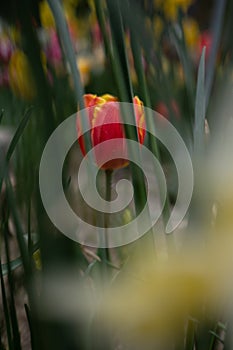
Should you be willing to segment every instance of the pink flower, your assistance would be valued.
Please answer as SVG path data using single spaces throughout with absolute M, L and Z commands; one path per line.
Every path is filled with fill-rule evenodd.
M 47 47 L 46 52 L 47 61 L 56 66 L 61 63 L 62 58 L 62 54 L 58 37 L 55 31 L 51 31 L 50 41 Z
M 4 63 L 8 63 L 12 54 L 13 50 L 13 45 L 9 38 L 5 35 L 2 35 L 0 38 L 0 61 Z

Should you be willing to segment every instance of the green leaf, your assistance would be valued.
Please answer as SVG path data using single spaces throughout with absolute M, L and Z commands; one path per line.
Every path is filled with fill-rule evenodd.
M 109 34 L 106 28 L 106 23 L 103 10 L 102 7 L 102 0 L 94 0 L 95 5 L 96 15 L 101 31 L 102 37 L 103 37 L 103 41 L 106 57 L 111 60 L 112 60 L 112 50 L 111 43 L 109 39 Z
M 114 56 L 113 59 L 116 59 L 116 63 L 118 67 L 119 71 L 119 76 L 115 75 L 118 84 L 120 97 L 122 102 L 132 102 L 133 94 L 132 84 L 130 79 L 129 66 L 126 48 L 125 43 L 125 38 L 123 25 L 122 16 L 120 8 L 120 0 L 107 0 L 107 6 L 109 14 L 110 25 L 113 39 Z M 122 81 L 119 81 L 120 77 Z M 121 87 L 119 86 L 121 83 Z M 114 62 L 111 63 L 114 64 Z
M 9 238 L 8 226 L 5 223 L 3 226 L 3 232 L 5 247 L 6 258 L 7 262 L 7 266 L 9 273 L 8 272 L 9 292 L 9 300 L 10 308 L 9 306 L 10 313 L 13 341 L 14 348 L 18 350 L 21 350 L 21 342 L 19 329 L 19 325 L 16 311 L 15 300 L 14 289 L 15 291 L 15 285 L 11 269 L 10 268 L 10 249 L 8 240 Z
M 209 350 L 214 350 L 216 345 L 216 340 L 219 341 L 224 344 L 223 340 L 220 337 L 218 333 L 218 330 L 224 330 L 226 333 L 227 328 L 223 323 L 219 322 L 218 322 L 214 328 L 213 332 L 211 329 L 209 332 L 211 335 L 210 343 L 209 348 Z
M 224 342 L 218 334 L 213 331 L 209 331 L 209 333 L 213 335 L 214 337 L 215 338 L 220 342 L 223 344 L 224 344 Z
M 197 321 L 191 318 L 190 318 L 188 322 L 187 332 L 186 333 L 186 337 L 185 350 L 192 350 L 194 349 L 195 341 L 195 336 Z
M 31 340 L 31 349 L 33 350 L 35 348 L 34 343 L 33 325 L 33 321 L 31 315 L 31 311 L 28 305 L 26 304 L 24 304 L 26 314 L 28 322 L 30 332 Z
M 4 109 L 2 109 L 0 113 L 0 124 L 1 124 L 4 114 Z
M 88 266 L 84 274 L 84 277 L 86 277 L 90 275 L 93 268 L 96 264 L 98 261 L 97 260 L 93 260 Z
M 124 26 L 120 5 L 120 0 L 107 0 L 107 5 L 113 41 L 113 58 L 111 63 L 118 88 L 119 97 L 121 102 L 128 102 L 132 103 L 133 93 L 132 84 L 130 78 L 128 59 L 125 43 Z M 131 162 L 130 165 L 134 190 L 135 207 L 137 213 L 141 212 L 142 208 L 145 204 L 146 198 L 146 192 L 144 179 L 140 170 Z M 137 131 L 136 126 L 132 127 L 126 124 L 124 126 L 126 138 L 137 141 Z M 120 105 L 121 109 L 123 122 L 127 123 L 127 120 L 134 117 L 134 112 L 127 114 L 124 109 L 124 105 Z M 140 159 L 139 148 L 132 149 L 132 147 L 129 147 L 129 154 L 136 154 L 138 159 Z
M 17 239 L 21 256 L 22 260 L 22 262 L 26 277 L 30 278 L 29 277 L 31 273 L 31 268 L 28 254 L 26 244 L 24 237 L 24 232 L 22 227 L 20 218 L 19 217 L 18 210 L 13 190 L 11 182 L 8 176 L 6 176 L 6 192 L 10 210 L 15 227 Z M 10 272 L 10 268 L 8 268 L 9 273 Z
M 0 261 L 0 276 L 1 284 L 2 302 L 3 308 L 5 321 L 6 327 L 7 338 L 8 342 L 8 346 L 9 350 L 13 350 L 12 337 L 12 333 L 11 328 L 9 311 L 8 307 L 6 294 L 5 285 L 3 277 L 3 273 L 2 269 L 1 260 Z
M 190 56 L 189 56 L 184 37 L 184 33 L 181 18 L 179 21 L 179 27 L 177 23 L 177 26 L 171 25 L 169 33 L 172 41 L 175 47 L 181 63 L 183 67 L 186 85 L 187 93 L 189 101 L 190 107 L 190 112 L 194 111 L 193 110 L 195 97 L 194 84 L 194 71 L 191 60 Z
M 32 108 L 33 107 L 31 107 L 26 110 L 24 115 L 13 137 L 8 149 L 6 157 L 8 163 L 18 143 L 21 136 L 24 131 L 25 127 L 26 127 L 29 120 L 31 116 Z
M 18 268 L 22 266 L 23 264 L 22 259 L 21 257 L 17 257 L 16 259 L 10 261 L 9 267 L 10 265 L 10 270 L 13 271 Z M 2 272 L 3 276 L 7 275 L 9 270 L 8 269 L 8 265 L 7 263 L 3 263 L 2 265 L 1 263 Z M 33 246 L 30 251 L 31 254 L 35 253 L 39 248 L 39 242 L 35 242 Z
M 74 90 L 76 99 L 78 103 L 79 109 L 82 110 L 85 108 L 84 99 L 83 101 L 84 89 L 81 80 L 80 73 L 76 63 L 76 58 L 72 43 L 62 7 L 59 1 L 55 0 L 48 0 L 49 5 L 54 16 L 59 36 L 63 46 L 64 53 L 70 68 L 71 74 L 74 84 Z M 87 152 L 92 148 L 91 146 L 90 133 L 88 132 L 84 134 L 85 147 Z M 88 119 L 86 117 L 85 109 L 81 114 L 81 122 L 86 128 Z
M 61 3 L 56 0 L 48 0 L 48 3 L 54 16 L 54 17 L 59 35 L 64 48 L 64 52 L 66 55 L 67 60 L 69 64 L 73 79 L 75 88 L 75 94 L 80 106 L 80 110 L 81 109 L 85 108 L 83 98 L 84 90 L 82 85 L 79 71 L 76 63 L 76 59 L 72 44 L 64 14 Z
M 20 257 L 19 257 L 11 261 L 10 262 L 10 267 L 11 271 L 13 271 L 19 267 L 22 266 L 22 261 Z M 3 276 L 7 275 L 8 273 L 8 264 L 6 263 L 4 264 L 2 264 L 2 270 Z
M 150 96 L 149 93 L 145 75 L 144 70 L 142 59 L 142 50 L 135 35 L 134 31 L 130 28 L 131 29 L 130 34 L 131 46 L 134 62 L 136 72 L 138 80 L 139 85 L 141 88 L 141 92 L 143 100 L 146 106 L 151 108 Z M 161 161 L 160 151 L 155 137 L 150 132 L 148 136 L 149 141 L 149 145 L 150 149 L 158 160 Z M 170 216 L 170 202 L 168 192 L 167 193 L 163 213 L 162 212 L 163 217 L 164 227 L 166 226 L 167 221 Z M 151 131 L 155 129 L 155 125 L 153 115 L 150 114 L 149 109 L 145 109 L 145 115 L 147 128 Z M 173 235 L 166 235 L 167 242 L 169 251 L 174 252 L 175 247 L 173 241 Z
M 14 135 L 9 146 L 6 156 L 5 160 L 5 164 L 4 164 L 0 173 L 0 193 L 1 191 L 3 181 L 6 171 L 8 164 L 16 147 L 23 132 L 28 122 L 31 115 L 32 108 L 28 108 L 25 112 L 25 113 Z
M 220 1 L 215 1 L 215 4 L 213 12 L 212 10 L 213 15 L 212 20 L 212 32 L 211 30 L 212 38 L 211 50 L 210 52 L 206 71 L 206 103 L 208 104 L 213 84 L 214 79 L 216 62 L 219 48 L 219 44 L 221 43 L 221 37 L 222 29 L 225 24 L 224 23 L 224 18 L 227 2 L 228 4 L 227 0 L 222 0 Z
M 221 330 L 227 331 L 227 326 L 221 322 L 218 322 L 217 326 L 219 327 L 217 328 L 223 329 Z
M 195 151 L 199 152 L 203 150 L 204 142 L 204 138 L 205 116 L 206 109 L 205 98 L 205 46 L 202 51 L 202 55 L 201 56 L 198 70 L 197 85 L 196 95 L 195 108 L 194 132 L 194 151 Z

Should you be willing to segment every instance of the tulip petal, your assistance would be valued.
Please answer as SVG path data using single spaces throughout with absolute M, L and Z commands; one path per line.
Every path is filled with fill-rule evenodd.
M 109 94 L 105 94 L 100 97 L 93 94 L 85 94 L 84 99 L 85 107 L 88 108 L 88 122 L 90 123 L 91 131 L 91 142 L 93 147 L 98 146 L 94 151 L 96 164 L 103 169 L 114 169 L 123 167 L 129 164 L 127 158 L 128 155 L 127 150 L 127 144 L 124 129 L 123 122 L 121 118 L 120 106 L 117 98 Z M 144 142 L 145 134 L 145 121 L 143 104 L 136 95 L 133 100 L 139 142 L 142 144 Z M 87 154 L 86 153 L 80 118 L 77 121 L 78 141 L 83 155 Z M 112 140 L 117 139 L 113 146 L 107 147 L 105 141 Z M 108 159 L 107 162 L 104 160 Z

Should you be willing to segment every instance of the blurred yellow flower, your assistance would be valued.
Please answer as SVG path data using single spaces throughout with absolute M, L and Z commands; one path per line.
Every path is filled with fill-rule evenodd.
M 28 100 L 32 99 L 35 95 L 36 92 L 35 85 L 32 75 L 29 62 L 25 54 L 21 50 L 17 49 L 12 55 L 9 64 L 9 79 L 10 85 L 13 91 L 16 95 Z
M 90 77 L 90 73 L 92 66 L 92 59 L 89 57 L 78 57 L 77 61 L 77 65 L 79 69 L 80 74 L 82 83 L 85 85 L 89 82 Z
M 207 233 L 203 226 L 202 232 L 198 233 L 202 236 L 202 241 L 189 241 L 184 252 L 171 256 L 165 260 L 159 260 L 149 256 L 145 250 L 143 259 L 136 256 L 134 262 L 123 270 L 107 292 L 100 306 L 100 315 L 107 330 L 110 324 L 115 331 L 117 335 L 132 349 L 172 348 L 166 343 L 170 338 L 174 342 L 182 332 L 190 317 L 199 321 L 203 318 L 204 313 L 211 318 L 226 311 L 230 305 L 233 287 L 230 278 L 233 261 L 232 251 L 233 235 L 214 236 L 212 232 Z M 203 245 L 203 240 L 208 243 Z M 225 229 L 222 224 L 221 229 Z
M 200 35 L 199 27 L 197 22 L 193 19 L 189 18 L 185 18 L 183 21 L 183 25 L 184 35 L 187 46 L 191 49 L 195 48 L 197 46 Z
M 156 17 L 153 22 L 153 27 L 156 37 L 160 37 L 164 28 L 164 24 L 160 17 Z
M 115 329 L 119 332 L 123 339 L 134 345 L 139 344 L 147 349 L 146 344 L 157 341 L 164 342 L 168 336 L 173 338 L 179 335 L 187 320 L 190 315 L 196 318 L 201 315 L 206 298 L 210 298 L 211 294 L 214 294 L 212 287 L 213 282 L 208 274 L 204 265 L 200 261 L 191 258 L 187 256 L 171 258 L 165 262 L 156 262 L 152 259 L 145 258 L 144 261 L 139 260 L 132 269 L 125 272 L 124 277 L 118 280 L 112 287 L 104 301 L 105 306 L 101 305 L 107 325 L 111 323 Z
M 64 10 L 66 18 L 70 31 L 71 35 L 76 39 L 82 38 L 87 36 L 89 31 L 90 27 L 92 27 L 96 21 L 95 8 L 94 4 L 92 1 L 88 1 L 90 11 L 91 12 L 87 11 L 87 15 L 83 16 L 77 16 L 77 7 L 79 4 L 79 0 L 63 0 Z
M 42 26 L 46 29 L 51 29 L 55 27 L 55 23 L 53 15 L 49 6 L 47 2 L 48 1 L 43 0 L 43 1 L 39 3 L 39 9 L 41 22 Z
M 173 21 L 176 20 L 178 13 L 179 9 L 186 13 L 190 5 L 192 4 L 193 0 L 156 0 L 155 2 L 155 6 L 161 10 L 162 10 L 166 18 Z

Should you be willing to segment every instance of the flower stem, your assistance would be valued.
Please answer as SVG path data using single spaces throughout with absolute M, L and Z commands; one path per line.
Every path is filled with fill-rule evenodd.
M 132 52 L 134 60 L 135 68 L 138 79 L 139 85 L 141 89 L 141 94 L 146 105 L 145 114 L 147 129 L 155 132 L 155 125 L 153 121 L 153 115 L 150 110 L 151 106 L 149 91 L 147 86 L 146 79 L 143 67 L 142 56 L 142 51 L 135 36 L 135 32 L 130 27 L 130 39 Z M 156 139 L 151 133 L 148 134 L 149 142 L 149 147 L 150 149 L 161 164 L 161 160 L 160 151 Z M 167 193 L 164 205 L 164 209 L 162 214 L 163 220 L 164 230 L 168 220 L 170 216 L 170 203 L 169 194 Z M 165 237 L 167 242 L 167 246 L 168 254 L 173 254 L 175 251 L 175 246 L 174 239 L 173 235 L 165 235 Z M 162 202 L 162 196 L 160 192 L 159 193 L 160 198 Z

